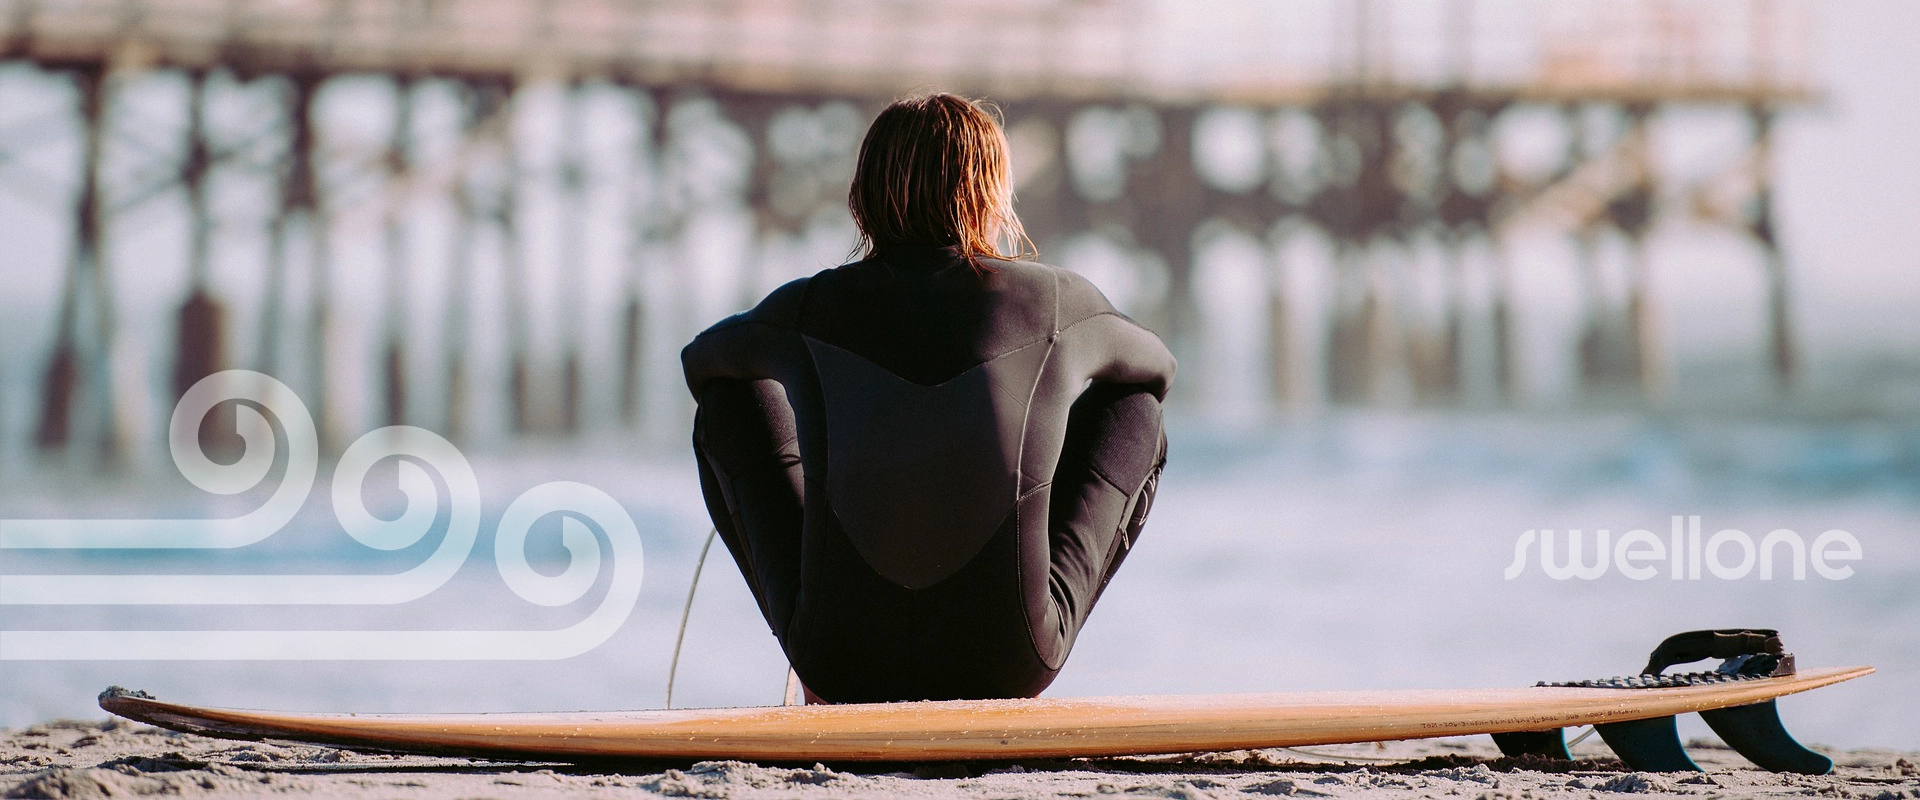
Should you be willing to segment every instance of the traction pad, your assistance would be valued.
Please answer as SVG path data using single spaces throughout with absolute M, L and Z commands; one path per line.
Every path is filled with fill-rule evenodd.
M 1648 674 L 1555 682 L 1542 681 L 1534 684 L 1539 687 L 1603 688 L 1618 689 L 1648 689 L 1723 684 L 1733 682 L 1759 680 L 1796 674 L 1793 654 L 1733 656 L 1715 670 L 1666 675 Z

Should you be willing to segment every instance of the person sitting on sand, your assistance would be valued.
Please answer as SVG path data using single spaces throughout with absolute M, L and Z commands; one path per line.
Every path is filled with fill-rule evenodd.
M 701 332 L 681 353 L 686 381 L 698 404 L 693 439 L 702 491 L 712 519 L 811 700 L 839 703 L 1036 696 L 1054 680 L 1097 599 L 1141 532 L 1166 458 L 1161 409 L 1176 361 L 1156 335 L 1123 315 L 1084 277 L 1001 249 L 1027 241 L 1013 208 L 1007 140 L 991 109 L 979 102 L 941 93 L 894 102 L 875 119 L 861 147 L 848 201 L 865 250 L 861 260 L 785 284 L 749 310 Z

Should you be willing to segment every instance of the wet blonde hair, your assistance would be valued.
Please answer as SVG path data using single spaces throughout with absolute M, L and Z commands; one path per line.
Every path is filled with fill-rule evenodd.
M 985 269 L 979 258 L 1013 259 L 1032 256 L 1032 245 L 1014 211 L 1007 139 L 992 105 L 946 93 L 936 93 L 895 101 L 879 114 L 864 137 L 849 194 L 849 208 L 861 235 L 860 247 L 868 258 L 894 245 L 933 245 L 955 247 L 978 269 Z

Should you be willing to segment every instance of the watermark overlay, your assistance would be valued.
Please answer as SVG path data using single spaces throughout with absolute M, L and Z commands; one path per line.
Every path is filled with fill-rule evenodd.
M 1660 574 L 1662 564 L 1670 580 L 1702 580 L 1703 574 L 1724 580 L 1738 580 L 1756 576 L 1761 580 L 1772 580 L 1778 574 L 1790 573 L 1793 580 L 1806 580 L 1809 565 L 1822 579 L 1845 580 L 1854 574 L 1853 567 L 1834 563 L 1862 560 L 1863 548 L 1856 537 L 1844 530 L 1828 530 L 1815 537 L 1810 545 L 1798 532 L 1776 528 L 1756 542 L 1753 537 L 1738 529 L 1724 529 L 1703 540 L 1700 516 L 1672 516 L 1669 535 L 1665 540 L 1648 530 L 1634 529 L 1613 540 L 1609 529 L 1594 530 L 1594 547 L 1586 548 L 1583 529 L 1565 530 L 1563 536 L 1551 529 L 1526 530 L 1514 544 L 1513 559 L 1503 576 L 1511 581 L 1526 572 L 1531 550 L 1537 542 L 1539 570 L 1552 580 L 1596 580 L 1613 568 L 1632 580 L 1649 580 Z
M 564 606 L 582 599 L 598 581 L 604 561 L 611 561 L 611 578 L 601 602 L 586 618 L 565 629 L 540 631 L 0 630 L 0 660 L 553 660 L 581 654 L 605 642 L 626 620 L 639 597 L 644 563 L 641 538 L 631 515 L 605 491 L 577 482 L 551 482 L 528 489 L 509 505 L 494 531 L 494 561 L 505 584 L 521 599 L 543 606 Z M 418 600 L 446 584 L 467 560 L 480 536 L 481 492 L 471 464 L 455 446 L 431 430 L 389 425 L 352 442 L 333 468 L 331 496 L 334 515 L 346 533 L 363 546 L 391 552 L 419 543 L 446 511 L 446 532 L 428 558 L 398 574 L 153 575 L 123 574 L 0 575 L 0 605 L 383 605 Z M 319 468 L 317 436 L 309 410 L 285 384 L 259 372 L 232 370 L 211 375 L 194 385 L 176 406 L 169 428 L 170 451 L 181 474 L 203 491 L 230 496 L 254 489 L 269 477 L 278 453 L 272 419 L 278 422 L 288 449 L 280 483 L 258 509 L 229 519 L 61 520 L 0 520 L 0 549 L 231 549 L 258 543 L 285 529 L 309 496 Z M 236 430 L 245 446 L 233 464 L 215 463 L 201 450 L 197 432 L 206 414 L 235 400 Z M 526 561 L 526 539 L 537 520 L 561 514 L 561 542 L 569 556 L 559 575 L 541 575 Z M 398 457 L 398 484 L 407 501 L 401 515 L 386 520 L 366 508 L 361 487 L 375 464 Z M 428 467 L 446 487 L 444 497 Z

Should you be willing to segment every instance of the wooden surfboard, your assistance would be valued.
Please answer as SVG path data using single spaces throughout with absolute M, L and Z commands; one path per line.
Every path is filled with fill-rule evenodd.
M 382 751 L 537 760 L 621 758 L 793 761 L 908 761 L 1113 756 L 1362 742 L 1545 730 L 1586 724 L 1626 722 L 1757 703 L 1867 675 L 1872 667 L 1805 669 L 1792 676 L 1652 690 L 1548 687 L 907 702 L 885 704 L 551 713 L 391 714 L 296 713 L 210 708 L 170 703 L 115 688 L 100 696 L 100 707 L 119 716 L 180 731 L 227 738 L 284 740 Z

